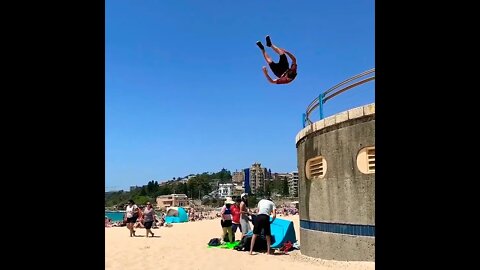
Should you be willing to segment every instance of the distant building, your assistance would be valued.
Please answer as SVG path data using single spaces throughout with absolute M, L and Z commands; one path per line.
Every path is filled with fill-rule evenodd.
M 273 181 L 278 181 L 288 179 L 290 176 L 291 178 L 291 174 L 287 173 L 273 173 L 271 179 Z
M 228 184 L 219 184 L 218 193 L 220 198 L 232 197 L 234 193 L 235 185 L 230 183 L 226 183 Z
M 232 178 L 232 182 L 240 186 L 240 182 L 245 193 L 250 193 L 255 194 L 261 191 L 266 192 L 270 181 L 271 181 L 272 175 L 271 170 L 266 168 L 262 168 L 260 163 L 255 162 L 250 168 L 246 168 L 239 172 L 238 171 L 234 172 Z
M 250 183 L 251 193 L 255 194 L 261 191 L 265 192 L 266 190 L 266 179 L 270 179 L 268 177 L 268 173 L 266 169 L 267 168 L 262 168 L 260 163 L 255 163 L 250 167 L 249 174 L 249 179 Z
M 235 184 L 240 185 L 244 185 L 245 175 L 244 170 L 240 171 L 233 172 L 232 179 L 232 183 Z
M 188 207 L 189 205 L 189 200 L 186 194 L 171 194 L 169 195 L 163 195 L 159 196 L 156 198 L 157 208 L 161 209 L 165 209 L 168 207 Z
M 298 172 L 296 171 L 289 173 L 288 181 L 289 195 L 292 197 L 298 197 Z
M 231 195 L 236 196 L 240 196 L 243 192 L 244 194 L 244 188 L 240 185 L 235 185 L 233 190 L 233 194 Z
M 250 177 L 250 170 L 251 169 L 247 168 L 243 170 L 244 172 L 244 180 L 243 185 L 245 193 L 251 194 Z

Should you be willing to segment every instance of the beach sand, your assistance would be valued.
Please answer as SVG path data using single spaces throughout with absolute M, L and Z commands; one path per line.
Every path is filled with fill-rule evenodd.
M 358 270 L 375 269 L 375 262 L 347 262 L 317 259 L 305 256 L 298 250 L 292 251 L 285 255 L 268 255 L 261 253 L 252 256 L 247 252 L 217 248 L 208 248 L 207 243 L 212 238 L 221 237 L 220 219 L 217 219 L 183 223 L 176 223 L 171 227 L 162 227 L 153 230 L 155 237 L 145 238 L 145 229 L 136 229 L 137 237 L 130 237 L 127 227 L 119 227 L 105 228 L 105 270 L 146 270 L 153 269 L 160 270 L 164 269 L 173 270 L 179 269 L 183 270 L 194 269 L 205 270 L 216 269 L 265 269 L 284 270 L 300 269 L 304 270 L 323 269 L 347 269 Z M 299 224 L 299 215 L 285 217 L 277 216 L 279 218 L 293 220 L 296 235 L 301 247 Z M 241 235 L 237 230 L 236 239 L 240 241 Z

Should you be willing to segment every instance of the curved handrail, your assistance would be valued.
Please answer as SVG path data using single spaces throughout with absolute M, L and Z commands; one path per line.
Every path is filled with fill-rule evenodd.
M 325 95 L 339 87 L 349 82 L 361 77 L 369 74 L 375 72 L 375 68 L 374 68 L 372 69 L 371 69 L 356 75 L 334 86 L 324 92 L 323 95 Z M 311 102 L 307 108 L 307 112 L 312 105 L 313 106 L 315 102 L 318 102 L 318 98 Z
M 362 84 L 366 83 L 375 79 L 375 75 L 369 76 L 371 77 L 364 78 L 356 82 L 352 82 L 357 79 L 359 79 L 375 72 L 375 68 L 371 69 L 356 75 L 332 87 L 324 92 L 318 97 L 311 102 L 307 107 L 306 113 L 302 116 L 304 117 L 303 121 L 303 125 L 305 128 L 305 123 L 311 124 L 313 123 L 309 118 L 310 114 L 317 108 L 320 107 L 321 112 L 320 113 L 320 118 L 323 119 L 323 104 L 327 101 L 340 94 L 346 91 Z M 330 93 L 335 90 L 336 92 Z M 353 83 L 347 84 L 351 82 Z M 329 95 L 327 94 L 332 93 Z

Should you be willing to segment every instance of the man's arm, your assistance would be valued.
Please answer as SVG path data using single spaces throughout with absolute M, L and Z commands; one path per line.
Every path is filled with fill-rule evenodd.
M 269 223 L 273 223 L 276 218 L 276 209 L 274 205 L 273 210 L 272 221 Z
M 244 202 L 242 201 L 240 205 L 240 212 L 245 214 L 249 214 L 248 210 Z
M 226 206 L 223 206 L 221 209 L 220 213 L 221 217 L 222 222 L 224 219 L 224 213 L 226 209 Z
M 264 65 L 262 68 L 265 76 L 270 83 L 276 84 L 276 80 L 273 80 L 269 75 L 266 67 Z

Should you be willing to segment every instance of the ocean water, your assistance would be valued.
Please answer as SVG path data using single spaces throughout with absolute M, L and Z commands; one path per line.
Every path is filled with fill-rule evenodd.
M 105 216 L 106 216 L 112 220 L 112 222 L 119 221 L 123 221 L 124 212 L 117 212 L 105 211 Z

